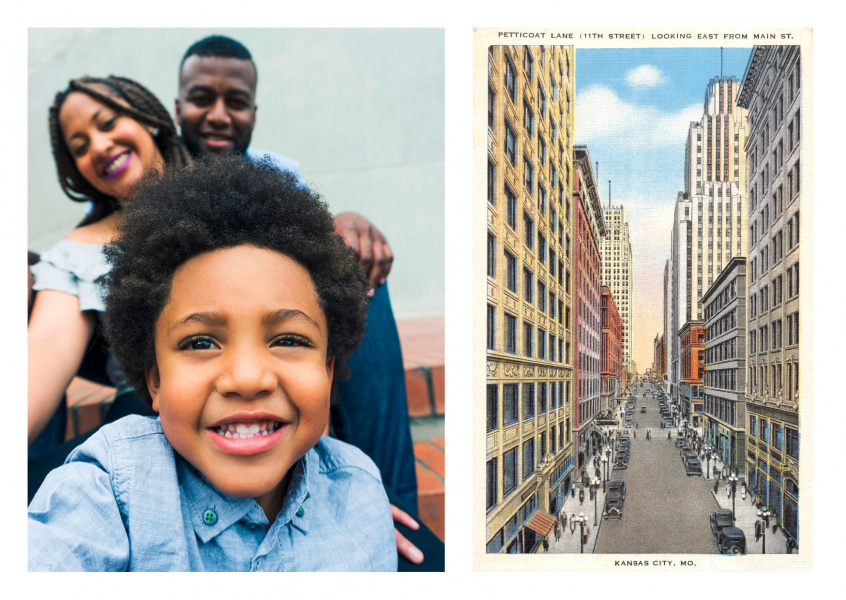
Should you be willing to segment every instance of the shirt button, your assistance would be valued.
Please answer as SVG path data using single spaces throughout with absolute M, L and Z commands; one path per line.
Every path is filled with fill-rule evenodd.
M 213 510 L 209 509 L 204 512 L 203 517 L 203 522 L 207 525 L 211 526 L 215 524 L 218 518 L 217 513 Z
M 297 510 L 297 515 L 298 517 L 302 517 L 304 513 L 304 508 L 301 506 L 299 506 Z

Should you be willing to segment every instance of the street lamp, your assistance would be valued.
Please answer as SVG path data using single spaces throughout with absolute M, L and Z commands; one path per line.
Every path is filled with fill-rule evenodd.
M 728 479 L 730 483 L 731 487 L 732 501 L 732 517 L 734 521 L 736 519 L 735 514 L 735 502 L 737 483 L 739 479 L 733 471 Z
M 584 554 L 583 553 L 584 549 L 584 528 L 586 521 L 583 513 L 580 513 L 578 517 L 576 517 L 576 521 L 580 527 L 580 553 Z
M 763 537 L 762 544 L 762 554 L 766 554 L 766 531 L 769 524 L 769 519 L 772 513 L 765 508 L 762 510 L 758 510 L 757 515 L 760 521 L 756 521 L 756 527 L 760 527 L 760 530 Z
M 597 512 L 598 496 L 598 492 L 600 481 L 601 480 L 597 477 L 593 480 L 592 484 L 594 488 L 595 512 L 594 527 L 597 527 Z

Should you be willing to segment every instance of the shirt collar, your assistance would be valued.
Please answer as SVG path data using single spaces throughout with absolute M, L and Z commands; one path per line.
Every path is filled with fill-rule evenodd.
M 233 524 L 242 521 L 267 527 L 269 521 L 262 508 L 251 498 L 242 498 L 230 496 L 222 493 L 196 469 L 175 452 L 180 488 L 188 509 L 189 519 L 197 536 L 203 543 L 207 543 Z M 294 464 L 291 480 L 283 504 L 282 510 L 278 513 L 274 526 L 284 526 L 289 523 L 304 533 L 308 532 L 311 514 L 307 502 L 310 496 L 308 481 L 316 475 L 318 458 L 317 453 L 312 449 Z

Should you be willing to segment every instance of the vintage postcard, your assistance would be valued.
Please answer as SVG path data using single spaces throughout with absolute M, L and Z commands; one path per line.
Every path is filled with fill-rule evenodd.
M 482 29 L 474 31 L 474 398 L 474 568 L 478 570 L 741 571 L 810 569 L 812 564 L 811 479 L 811 373 L 812 31 L 807 29 L 559 29 Z

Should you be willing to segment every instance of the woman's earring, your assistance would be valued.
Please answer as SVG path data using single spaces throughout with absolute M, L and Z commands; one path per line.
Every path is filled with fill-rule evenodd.
M 151 133 L 152 137 L 158 137 L 159 133 L 160 132 L 158 127 L 156 127 L 152 129 L 150 133 Z

